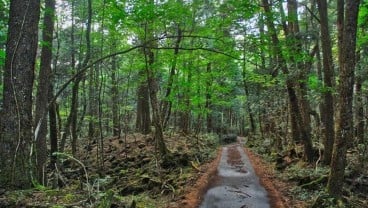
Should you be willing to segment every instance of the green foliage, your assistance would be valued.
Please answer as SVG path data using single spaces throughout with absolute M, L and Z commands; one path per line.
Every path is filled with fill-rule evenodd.
M 110 208 L 113 200 L 114 194 L 115 193 L 111 190 L 108 190 L 102 194 L 102 199 L 101 197 L 100 202 L 97 206 L 99 208 Z
M 334 93 L 335 91 L 335 89 L 323 86 L 323 84 L 321 80 L 320 80 L 316 74 L 310 74 L 308 78 L 307 84 L 308 84 L 309 89 L 317 93 L 323 93 L 330 92 Z
M 5 50 L 0 49 L 0 68 L 4 66 L 5 62 Z
M 277 79 L 274 79 L 271 75 L 267 74 L 261 74 L 251 71 L 252 72 L 247 72 L 246 77 L 246 81 L 248 81 L 255 84 L 259 84 L 264 87 L 272 87 L 277 83 Z
M 63 201 L 67 203 L 69 203 L 74 202 L 76 198 L 74 194 L 72 193 L 68 193 L 63 197 Z
M 358 46 L 363 47 L 367 47 L 368 43 L 368 36 L 365 28 L 367 28 L 368 24 L 368 3 L 367 1 L 363 1 L 360 7 L 359 12 L 358 21 L 358 25 L 361 29 L 358 30 L 358 37 L 357 42 Z

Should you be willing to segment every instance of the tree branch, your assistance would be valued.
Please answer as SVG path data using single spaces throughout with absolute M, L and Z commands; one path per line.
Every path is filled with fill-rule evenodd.
M 148 47 L 149 43 L 160 40 L 178 38 L 178 36 L 162 36 L 147 41 L 141 44 L 137 45 L 125 50 L 109 54 L 93 61 L 89 64 L 83 67 L 75 74 L 61 86 L 61 88 L 57 91 L 55 95 L 49 103 L 48 105 L 48 109 L 52 103 L 53 104 L 60 95 L 67 87 L 67 86 L 77 78 L 81 76 L 90 68 L 94 65 L 102 61 L 110 58 L 116 56 L 125 54 L 137 49 L 142 48 L 163 49 L 174 49 L 174 47 Z M 229 57 L 236 60 L 243 60 L 234 56 L 221 51 L 215 50 L 217 49 L 199 47 L 193 48 L 185 48 L 181 47 L 178 49 L 183 50 L 202 50 L 211 52 L 224 55 L 225 56 Z M 183 35 L 180 37 L 194 38 L 211 39 L 215 40 L 219 40 L 221 39 L 211 37 L 192 35 Z

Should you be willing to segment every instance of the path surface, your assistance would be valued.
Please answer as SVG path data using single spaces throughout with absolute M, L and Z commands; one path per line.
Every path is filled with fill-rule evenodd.
M 270 206 L 266 190 L 260 185 L 259 180 L 250 162 L 248 157 L 239 143 L 223 147 L 221 158 L 217 171 L 218 176 L 216 181 L 212 181 L 212 185 L 205 195 L 200 207 L 201 208 L 269 208 Z

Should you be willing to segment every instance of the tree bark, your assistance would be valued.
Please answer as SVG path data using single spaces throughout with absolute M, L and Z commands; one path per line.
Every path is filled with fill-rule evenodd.
M 32 128 L 33 119 L 32 118 L 32 94 L 36 56 L 38 40 L 38 25 L 40 14 L 40 0 L 31 0 L 27 1 L 21 0 L 11 0 L 10 7 L 6 52 L 3 87 L 3 107 L 1 115 L 0 143 L 0 184 L 5 187 L 22 188 L 29 187 L 31 183 L 31 179 L 34 168 L 29 159 L 33 135 Z
M 321 41 L 323 57 L 323 72 L 324 74 L 323 79 L 324 85 L 322 109 L 323 109 L 323 115 L 321 115 L 323 126 L 323 130 L 324 136 L 323 141 L 324 149 L 323 162 L 325 165 L 329 165 L 331 161 L 332 152 L 334 140 L 334 104 L 333 99 L 332 90 L 334 86 L 334 69 L 332 55 L 332 50 L 331 39 L 329 31 L 328 21 L 327 2 L 326 0 L 317 0 L 320 19 Z
M 212 84 L 211 75 L 212 67 L 211 63 L 208 63 L 206 69 L 207 78 L 206 83 L 206 93 L 205 97 L 206 97 L 205 109 L 207 110 L 206 117 L 207 132 L 211 132 L 214 130 L 213 123 L 211 108 L 212 108 L 212 95 L 211 88 Z
M 154 54 L 149 48 L 145 49 L 145 54 L 147 65 L 146 69 L 149 92 L 152 110 L 153 115 L 152 118 L 155 129 L 154 135 L 156 143 L 156 147 L 158 150 L 161 156 L 165 156 L 167 154 L 167 150 L 165 142 L 164 143 L 163 128 L 161 114 L 159 106 L 158 97 L 157 99 L 158 84 L 152 66 L 154 63 Z
M 286 87 L 288 95 L 290 106 L 290 112 L 292 132 L 294 141 L 299 141 L 299 137 L 301 137 L 304 147 L 305 159 L 310 163 L 313 159 L 313 153 L 311 140 L 307 130 L 304 125 L 304 121 L 299 104 L 300 104 L 296 93 L 294 80 L 289 74 L 289 70 L 285 58 L 282 54 L 280 43 L 276 33 L 275 26 L 273 22 L 271 10 L 268 0 L 262 0 L 263 8 L 266 14 L 266 21 L 273 46 L 272 52 L 276 56 L 278 61 L 278 65 L 282 72 L 287 76 L 286 81 Z M 290 30 L 284 27 L 285 34 L 289 34 Z M 291 22 L 291 27 L 295 29 L 298 26 Z M 277 69 L 273 76 L 277 75 Z
M 149 91 L 146 77 L 144 76 L 146 75 L 144 70 L 141 70 L 138 72 L 139 76 L 139 84 L 137 92 L 137 109 L 136 126 L 136 130 L 141 133 L 145 134 L 149 134 L 151 132 L 150 125 L 151 127 L 150 108 L 150 102 Z
M 190 94 L 191 90 L 190 86 L 186 85 L 182 88 L 179 98 L 182 102 L 184 104 L 183 108 L 179 111 L 179 119 L 178 124 L 179 128 L 183 134 L 188 134 L 190 133 L 191 113 L 190 108 L 191 110 L 191 105 Z M 183 67 L 185 68 L 189 68 L 189 70 L 186 70 L 186 83 L 191 83 L 192 81 L 192 72 L 191 68 L 193 67 L 193 64 L 191 60 L 190 62 L 185 64 L 188 65 Z
M 342 37 L 342 50 L 339 51 L 341 60 L 339 60 L 340 68 L 339 76 L 340 80 L 338 89 L 339 95 L 338 103 L 339 103 L 336 134 L 331 164 L 331 168 L 327 187 L 329 194 L 337 198 L 341 198 L 344 181 L 344 173 L 346 165 L 346 153 L 348 145 L 353 136 L 353 111 L 352 107 L 353 97 L 354 75 L 354 70 L 356 62 L 356 43 L 357 25 L 358 13 L 360 1 L 358 0 L 351 0 L 346 2 L 343 32 Z M 337 15 L 344 15 L 342 12 Z
M 55 4 L 55 0 L 47 0 L 45 3 L 45 8 L 42 37 L 43 39 L 43 43 L 41 53 L 40 70 L 38 78 L 39 79 L 37 89 L 36 102 L 35 119 L 34 128 L 35 126 L 36 152 L 37 176 L 38 182 L 45 186 L 47 180 L 45 172 L 45 167 L 47 160 L 47 146 L 46 142 L 47 128 L 47 123 L 48 119 L 47 115 L 48 107 L 48 100 L 51 76 L 51 69 L 53 41 L 54 22 Z
M 117 64 L 117 60 L 115 56 L 113 56 L 111 62 L 112 67 L 111 80 L 112 84 L 111 91 L 112 112 L 113 132 L 113 136 L 117 136 L 120 137 L 121 130 L 120 121 L 119 101 L 119 92 L 117 78 L 117 71 L 118 69 Z
M 49 125 L 50 131 L 49 129 L 50 135 L 50 157 L 51 169 L 54 170 L 57 162 L 57 158 L 56 155 L 53 154 L 58 151 L 58 136 L 57 117 L 57 112 L 56 105 L 58 105 L 54 102 L 52 102 L 49 107 Z M 54 96 L 53 89 L 53 85 L 51 82 L 49 86 L 49 92 L 48 90 L 49 96 L 49 101 L 51 101 Z
M 358 66 L 357 69 L 356 76 L 355 93 L 356 91 L 355 102 L 354 106 L 355 110 L 354 125 L 356 130 L 355 133 L 356 139 L 358 144 L 364 144 L 364 140 L 365 134 L 364 130 L 365 124 L 364 112 L 363 97 L 363 83 L 364 81 L 362 73 L 362 67 Z M 361 59 L 361 55 L 362 51 L 360 49 L 356 54 L 356 63 L 359 63 Z M 363 55 L 364 53 L 365 49 L 364 51 L 363 49 Z
M 148 36 L 151 41 L 153 38 L 153 34 L 152 30 L 146 22 L 145 24 L 145 36 L 144 40 L 145 42 L 145 46 L 143 49 L 146 65 L 145 69 L 147 78 L 147 82 L 149 91 L 149 96 L 151 104 L 152 110 L 152 119 L 154 127 L 155 127 L 154 136 L 156 144 L 156 148 L 162 157 L 163 157 L 167 154 L 167 150 L 165 142 L 164 143 L 163 128 L 162 114 L 160 111 L 158 96 L 158 90 L 159 88 L 155 71 L 154 67 L 155 59 L 154 53 L 152 51 L 153 42 L 146 42 Z

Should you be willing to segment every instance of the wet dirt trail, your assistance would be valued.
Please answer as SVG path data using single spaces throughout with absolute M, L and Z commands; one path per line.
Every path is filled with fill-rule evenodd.
M 254 170 L 248 157 L 240 143 L 228 145 L 222 148 L 221 158 L 217 170 L 217 175 L 205 195 L 199 207 L 200 208 L 269 208 L 270 206 L 268 195 L 264 187 L 260 184 L 259 179 Z

